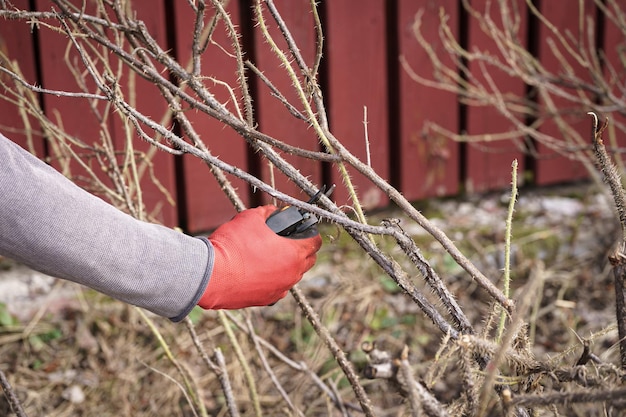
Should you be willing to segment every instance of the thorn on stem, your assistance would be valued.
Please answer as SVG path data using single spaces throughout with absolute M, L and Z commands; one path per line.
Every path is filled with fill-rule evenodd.
M 599 118 L 595 112 L 590 111 L 587 114 L 592 116 L 594 120 L 593 123 L 593 127 L 592 138 L 594 142 L 599 144 L 603 146 L 602 136 L 603 132 L 608 126 L 609 120 L 608 115 L 605 119 L 604 123 L 599 127 Z

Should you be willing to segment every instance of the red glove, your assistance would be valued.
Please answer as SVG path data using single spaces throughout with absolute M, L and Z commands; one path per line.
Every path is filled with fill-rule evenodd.
M 322 241 L 319 235 L 304 239 L 292 239 L 276 235 L 264 222 L 277 208 L 269 205 L 243 211 L 221 226 L 208 238 L 214 249 L 214 266 L 208 285 L 198 305 L 206 309 L 236 309 L 253 306 L 263 306 L 271 304 L 286 296 L 289 289 L 300 281 L 304 273 L 314 265 L 317 252 L 321 246 Z

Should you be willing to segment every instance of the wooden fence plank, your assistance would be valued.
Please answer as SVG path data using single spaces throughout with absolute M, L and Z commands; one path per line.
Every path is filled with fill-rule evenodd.
M 480 142 L 466 142 L 465 188 L 468 193 L 481 192 L 509 187 L 511 180 L 511 163 L 517 158 L 520 173 L 524 171 L 523 137 L 520 135 L 502 140 L 489 141 L 492 135 L 505 134 L 517 130 L 512 122 L 504 116 L 491 104 L 470 103 L 466 108 L 466 128 L 468 136 L 482 135 Z M 505 67 L 507 65 L 496 44 L 487 31 L 490 29 L 480 22 L 488 18 L 494 22 L 497 28 L 504 28 L 504 23 L 498 5 L 488 0 L 473 0 L 472 7 L 479 17 L 468 14 L 468 51 L 491 56 Z M 473 84 L 485 86 L 485 94 L 493 94 L 496 90 L 498 96 L 525 97 L 525 85 L 521 79 L 512 77 L 493 65 L 471 61 L 469 67 Z M 515 30 L 517 39 L 525 41 L 527 36 L 527 8 L 524 0 L 516 0 L 516 4 L 520 19 L 516 28 L 510 27 L 505 30 Z M 514 8 L 511 3 L 508 8 Z M 521 116 L 521 123 L 525 122 Z
M 212 229 L 230 218 L 237 212 L 221 190 L 219 185 L 203 161 L 186 154 L 183 158 L 184 185 L 186 198 L 187 218 L 186 227 L 193 233 Z M 236 133 L 219 122 L 206 115 L 190 111 L 188 117 L 210 151 L 227 162 L 244 169 L 247 163 L 247 148 L 243 139 Z M 212 38 L 214 43 L 210 45 L 202 56 L 202 75 L 224 81 L 233 86 L 237 86 L 236 62 L 224 51 L 231 51 L 231 40 L 228 36 L 223 22 L 220 18 Z M 173 1 L 176 32 L 176 49 L 179 61 L 185 66 L 191 57 L 193 30 L 195 15 L 186 2 Z M 230 97 L 224 87 L 213 83 L 210 79 L 205 78 L 205 83 L 219 101 L 226 103 L 230 101 Z M 238 189 L 240 197 L 248 204 L 248 185 L 239 180 L 229 177 Z M 237 1 L 230 1 L 227 10 L 236 25 L 240 25 L 239 16 L 239 6 Z M 231 100 L 228 108 L 234 108 Z
M 313 129 L 301 120 L 295 118 L 279 100 L 272 96 L 271 91 L 261 80 L 257 80 L 257 120 L 261 131 L 288 144 L 314 151 L 319 150 L 319 142 Z M 310 3 L 306 1 L 278 0 L 274 4 L 286 23 L 307 64 L 312 68 L 316 49 L 315 28 Z M 302 112 L 304 107 L 282 63 L 270 48 L 258 26 L 254 37 L 255 59 L 258 67 L 287 100 Z M 277 189 L 300 199 L 309 199 L 277 169 L 271 168 L 265 160 L 263 164 L 263 180 L 271 183 L 273 175 Z M 321 162 L 283 154 L 286 160 L 291 163 L 304 175 L 314 182 L 321 186 Z M 270 13 L 263 13 L 270 34 L 280 49 L 284 52 L 288 51 L 287 45 Z M 293 58 L 287 55 L 300 79 L 304 78 Z
M 132 123 L 125 118 L 119 117 L 112 117 L 114 131 L 116 135 L 115 144 L 118 149 L 124 149 L 127 140 L 131 140 L 135 150 L 146 156 L 138 161 L 138 170 L 141 176 L 141 188 L 143 201 L 152 219 L 169 226 L 179 226 L 175 199 L 176 195 L 176 182 L 174 160 L 174 156 L 158 149 L 139 138 Z M 171 126 L 171 119 L 166 102 L 155 85 L 139 76 L 125 67 L 120 82 L 121 89 L 127 98 L 140 112 L 165 126 Z M 132 5 L 137 14 L 137 18 L 142 20 L 157 42 L 164 50 L 168 50 L 165 27 L 167 27 L 164 2 L 151 0 L 134 0 Z M 150 130 L 146 129 L 147 134 L 153 134 Z
M 448 92 L 427 87 L 411 78 L 408 71 L 400 65 L 399 70 L 398 108 L 399 116 L 399 134 L 400 140 L 398 154 L 391 157 L 400 162 L 399 188 L 410 201 L 437 195 L 449 195 L 457 192 L 459 184 L 459 145 L 425 127 L 427 123 L 434 123 L 450 131 L 456 132 L 459 124 L 459 115 L 456 95 Z M 427 53 L 417 40 L 413 27 L 418 11 L 422 10 L 421 27 L 421 34 L 437 54 L 442 56 L 442 45 L 438 32 L 440 21 L 440 9 L 443 9 L 448 17 L 450 26 L 456 30 L 458 26 L 458 3 L 454 0 L 439 1 L 429 0 L 400 0 L 397 9 L 399 54 L 414 72 L 426 78 L 432 78 L 434 69 Z M 452 64 L 452 60 L 446 60 L 447 63 Z
M 354 2 L 344 1 L 333 1 L 325 2 L 326 18 L 325 26 L 327 47 L 328 90 L 326 96 L 329 107 L 331 129 L 335 135 L 352 153 L 363 161 L 367 162 L 367 148 L 364 131 L 364 106 L 367 106 L 369 146 L 372 167 L 383 178 L 389 179 L 389 132 L 387 105 L 388 101 L 386 55 L 385 0 L 361 0 L 356 8 Z M 385 206 L 387 197 L 360 174 L 351 171 L 353 181 L 365 208 Z M 333 197 L 338 204 L 351 204 L 346 189 L 338 172 L 333 170 L 332 177 L 337 189 Z
M 81 99 L 43 95 L 44 107 L 47 117 L 63 126 L 65 132 L 83 142 L 88 147 L 80 149 L 74 145 L 73 150 L 82 155 L 84 160 L 103 183 L 115 188 L 112 182 L 102 170 L 91 147 L 100 141 L 101 135 L 110 135 L 112 144 L 116 151 L 120 153 L 124 150 L 127 136 L 131 138 L 138 151 L 154 154 L 156 159 L 150 162 L 146 160 L 138 164 L 138 169 L 142 176 L 140 182 L 143 191 L 142 198 L 148 214 L 152 216 L 152 220 L 172 226 L 177 224 L 176 208 L 165 199 L 159 187 L 154 184 L 152 175 L 170 195 L 175 195 L 173 161 L 170 155 L 157 153 L 139 139 L 133 128 L 121 121 L 122 116 L 104 101 L 89 101 Z M 45 88 L 67 91 L 79 91 L 80 87 L 77 78 L 82 78 L 85 83 L 87 92 L 100 93 L 94 82 L 86 72 L 85 67 L 67 36 L 43 28 L 40 38 L 40 59 L 42 67 L 42 83 Z M 162 118 L 166 108 L 154 86 L 134 75 L 130 76 L 128 69 L 116 74 L 127 100 L 135 94 L 137 107 L 155 120 Z M 149 2 L 149 7 L 141 7 L 141 2 L 137 2 L 138 12 L 156 35 L 158 43 L 165 44 L 165 31 L 161 30 L 165 23 L 162 3 Z M 92 191 L 90 181 L 84 182 L 83 178 L 87 171 L 73 161 L 51 161 L 56 167 L 68 174 L 80 185 Z M 102 57 L 107 57 L 108 62 L 99 61 L 94 64 L 101 69 L 107 64 L 114 72 L 117 68 L 119 60 L 113 54 L 103 53 Z M 49 0 L 36 0 L 37 10 L 49 10 L 54 7 Z M 134 195 L 139 191 L 131 185 L 129 191 Z M 150 172 L 151 168 L 144 170 L 144 167 L 159 166 Z M 87 7 L 95 8 L 90 2 Z M 99 49 L 103 47 L 93 45 Z
M 47 117 L 54 122 L 59 124 L 67 135 L 75 137 L 90 146 L 99 140 L 100 131 L 106 129 L 112 132 L 112 121 L 106 116 L 108 112 L 106 103 L 96 100 L 89 102 L 85 99 L 77 98 L 61 97 L 49 94 L 43 94 L 43 106 Z M 84 70 L 84 66 L 72 46 L 71 41 L 65 34 L 58 33 L 46 28 L 41 28 L 39 33 L 42 86 L 46 89 L 77 92 L 77 86 L 76 78 Z M 73 161 L 65 160 L 51 160 L 52 165 L 61 170 L 67 175 L 72 175 L 81 186 L 90 187 L 88 183 L 80 182 L 86 175 L 86 171 Z M 85 161 L 99 176 L 103 181 L 108 182 L 97 163 L 92 157 L 93 153 L 85 149 L 77 149 L 73 147 L 76 152 L 84 156 Z M 36 10 L 43 11 L 48 11 L 55 8 L 50 0 L 35 0 Z M 85 82 L 89 93 L 98 93 L 97 89 L 93 81 L 85 76 Z
M 590 121 L 589 116 L 579 109 L 572 111 L 576 104 L 563 98 L 551 95 L 556 110 L 563 115 L 563 119 L 571 130 L 567 132 L 560 128 L 554 120 L 549 118 L 539 128 L 540 132 L 544 133 L 574 146 L 581 146 L 589 143 Z M 594 16 L 594 1 L 586 0 L 581 9 L 578 3 L 555 1 L 541 1 L 541 13 L 565 36 L 567 32 L 573 39 L 587 41 L 586 24 L 580 17 L 581 12 L 586 16 Z M 538 150 L 539 156 L 536 162 L 536 176 L 535 181 L 537 185 L 544 185 L 586 178 L 588 174 L 582 164 L 570 157 L 559 155 L 543 143 L 538 143 Z M 585 77 L 586 72 L 568 53 L 554 34 L 550 32 L 546 26 L 541 24 L 539 28 L 539 46 L 538 57 L 542 65 L 550 71 L 561 76 L 566 72 L 559 60 L 561 54 L 577 75 Z M 576 49 L 587 46 L 573 44 L 571 38 L 567 37 L 568 42 Z M 550 48 L 550 42 L 557 44 L 558 54 Z M 585 23 L 585 29 L 578 28 L 581 21 Z M 569 89 L 569 93 L 576 95 L 579 92 Z M 541 104 L 546 105 L 545 99 Z
M 11 91 L 6 91 L 0 86 L 0 126 L 0 132 L 22 146 L 40 157 L 44 156 L 44 145 L 39 126 L 33 118 L 20 111 L 19 105 L 15 101 L 15 90 L 11 87 L 14 83 L 8 75 L 0 74 L 1 78 Z M 34 44 L 30 24 L 22 20 L 0 20 L 0 52 L 6 56 L 8 60 L 17 64 L 25 79 L 33 85 L 38 84 L 36 69 Z M 29 10 L 29 2 L 25 0 L 18 0 L 13 3 L 16 7 Z

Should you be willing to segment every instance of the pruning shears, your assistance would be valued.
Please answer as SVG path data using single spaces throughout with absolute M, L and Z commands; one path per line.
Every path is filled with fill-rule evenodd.
M 301 239 L 315 236 L 318 232 L 316 226 L 319 220 L 314 214 L 300 208 L 290 205 L 288 205 L 277 210 L 270 215 L 266 221 L 267 226 L 278 235 L 294 239 Z M 329 198 L 335 188 L 334 183 L 326 192 L 326 184 L 312 197 L 308 200 L 307 204 L 316 204 L 323 195 Z

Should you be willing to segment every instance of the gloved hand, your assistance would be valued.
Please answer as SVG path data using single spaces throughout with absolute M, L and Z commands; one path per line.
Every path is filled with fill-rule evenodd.
M 290 288 L 300 281 L 304 273 L 314 265 L 317 252 L 321 246 L 322 241 L 319 235 L 304 239 L 292 239 L 276 235 L 264 222 L 277 208 L 269 205 L 246 210 L 238 214 L 231 220 L 220 226 L 209 238 L 213 246 L 215 255 L 213 271 L 206 289 L 198 304 L 203 309 L 237 309 L 246 307 L 270 305 L 285 296 Z

